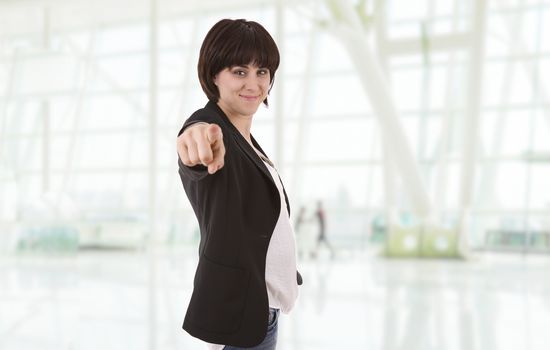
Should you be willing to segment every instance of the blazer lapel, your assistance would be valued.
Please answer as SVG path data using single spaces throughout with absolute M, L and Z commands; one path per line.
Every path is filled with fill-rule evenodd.
M 286 204 L 287 208 L 287 212 L 290 218 L 290 206 L 288 198 L 283 182 L 278 173 L 278 171 L 276 171 L 277 175 L 282 186 Z M 252 142 L 257 149 L 267 158 L 269 158 L 257 142 L 251 134 L 251 138 Z M 261 162 L 264 166 L 265 168 L 265 165 L 262 160 Z M 272 178 L 271 175 L 270 178 Z
M 239 132 L 238 135 L 234 135 L 237 142 L 240 147 L 245 153 L 271 182 L 275 187 L 276 185 L 273 178 L 271 174 L 264 163 L 252 147 Z
M 256 152 L 248 142 L 231 122 L 229 119 L 217 104 L 212 101 L 209 101 L 206 106 L 216 111 L 217 113 L 222 119 L 230 130 L 231 130 L 236 141 L 239 146 L 244 152 L 262 172 L 271 182 L 276 187 L 274 180 L 266 166 Z M 257 143 L 252 135 L 251 137 L 252 141 L 256 148 L 265 155 L 265 153 Z

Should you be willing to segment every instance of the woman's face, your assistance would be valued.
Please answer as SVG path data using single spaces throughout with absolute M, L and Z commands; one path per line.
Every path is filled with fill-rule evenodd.
M 257 110 L 259 106 L 267 96 L 270 82 L 270 71 L 266 68 L 261 68 L 254 65 L 247 65 L 245 66 L 234 66 L 221 71 L 214 77 L 214 82 L 218 88 L 220 96 L 218 103 L 224 111 L 234 117 L 251 117 Z

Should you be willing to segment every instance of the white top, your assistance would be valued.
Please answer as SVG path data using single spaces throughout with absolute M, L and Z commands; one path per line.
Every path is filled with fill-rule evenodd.
M 280 214 L 269 244 L 266 259 L 266 269 L 265 276 L 268 295 L 269 307 L 280 309 L 283 313 L 287 314 L 291 311 L 298 296 L 298 292 L 296 258 L 296 249 L 295 236 L 288 213 L 282 184 L 277 173 L 276 169 L 264 161 L 273 178 L 278 189 L 281 203 L 281 207 Z
M 276 169 L 264 160 L 264 163 L 267 167 L 279 191 L 279 196 L 281 203 L 281 207 L 280 214 L 273 233 L 270 240 L 266 257 L 266 266 L 265 277 L 269 306 L 280 310 L 287 315 L 292 309 L 298 296 L 297 272 L 296 263 L 296 250 L 295 235 L 287 212 L 283 186 L 280 180 Z M 208 350 L 222 350 L 224 345 L 206 343 Z M 253 147 L 261 158 L 265 156 Z

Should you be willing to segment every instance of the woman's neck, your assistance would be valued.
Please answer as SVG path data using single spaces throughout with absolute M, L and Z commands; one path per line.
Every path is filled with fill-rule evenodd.
M 218 102 L 218 105 L 226 115 L 230 121 L 237 129 L 246 140 L 252 145 L 251 137 L 251 133 L 250 133 L 252 121 L 252 116 L 245 116 L 239 115 L 234 113 L 223 105 Z

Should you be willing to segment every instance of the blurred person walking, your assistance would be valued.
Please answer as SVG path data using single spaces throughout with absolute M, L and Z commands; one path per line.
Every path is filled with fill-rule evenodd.
M 318 227 L 319 231 L 318 231 L 316 251 L 314 253 L 314 257 L 317 257 L 322 243 L 328 248 L 330 252 L 331 258 L 334 258 L 335 253 L 333 248 L 327 238 L 326 231 L 326 213 L 323 207 L 322 201 L 318 199 L 317 204 L 317 208 L 315 214 L 318 221 Z
M 317 229 L 316 220 L 313 216 L 313 211 L 306 208 L 306 206 L 301 206 L 294 225 L 295 229 L 298 256 L 300 259 L 311 258 L 314 256 L 316 245 Z

